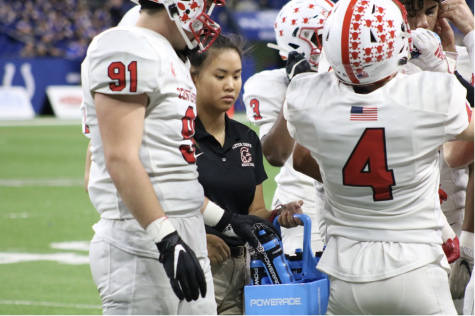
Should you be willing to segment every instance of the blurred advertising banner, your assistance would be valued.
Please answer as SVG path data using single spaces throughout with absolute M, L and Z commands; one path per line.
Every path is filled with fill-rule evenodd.
M 21 87 L 0 87 L 0 120 L 19 119 L 31 119 L 35 117 L 35 113 L 32 106 L 27 92 L 25 88 Z
M 265 11 L 242 12 L 238 12 L 233 14 L 233 16 L 237 22 L 241 30 L 243 35 L 249 40 L 264 41 L 275 42 L 275 37 L 274 24 L 277 16 L 280 10 L 263 10 Z
M 80 84 L 80 62 L 59 58 L 37 58 L 21 59 L 0 59 L 0 84 L 4 87 L 15 87 L 19 86 L 25 88 L 36 114 L 41 114 L 46 102 L 46 87 L 54 85 L 76 85 Z
M 81 86 L 50 86 L 46 88 L 46 92 L 53 110 L 56 117 L 60 119 L 81 119 L 82 115 L 80 109 L 81 104 L 82 100 L 82 90 Z

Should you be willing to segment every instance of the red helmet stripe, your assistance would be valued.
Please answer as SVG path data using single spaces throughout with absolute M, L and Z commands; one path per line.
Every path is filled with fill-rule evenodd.
M 349 42 L 351 22 L 355 6 L 355 4 L 360 0 L 351 0 L 349 5 L 346 11 L 343 23 L 341 40 L 342 62 L 348 76 L 352 83 L 356 84 L 360 82 L 355 75 L 350 62 L 350 57 Z
M 332 1 L 328 0 L 323 0 L 330 5 L 332 8 L 334 5 L 334 3 Z

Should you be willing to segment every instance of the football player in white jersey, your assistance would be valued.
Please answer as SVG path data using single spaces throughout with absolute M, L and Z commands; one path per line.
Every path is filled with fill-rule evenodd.
M 329 207 L 325 214 L 329 239 L 327 247 L 317 267 L 330 276 L 331 284 L 328 314 L 456 314 L 447 280 L 448 263 L 441 246 L 443 221 L 439 203 L 438 148 L 445 142 L 456 138 L 473 142 L 473 123 L 468 123 L 465 99 L 466 91 L 453 75 L 423 72 L 409 76 L 398 73 L 398 66 L 407 62 L 411 48 L 409 27 L 404 7 L 397 0 L 339 0 L 324 23 L 323 46 L 334 72 L 323 74 L 301 74 L 293 79 L 288 88 L 284 112 L 290 134 L 299 144 L 308 149 L 320 168 Z
M 205 223 L 227 234 L 240 236 L 260 251 L 262 247 L 253 233 L 254 228 L 273 229 L 264 220 L 251 216 L 234 215 L 205 200 L 202 188 L 197 179 L 196 159 L 191 138 L 194 133 L 194 119 L 196 115 L 196 90 L 189 72 L 190 63 L 186 56 L 188 50 L 206 50 L 220 32 L 220 27 L 208 17 L 215 5 L 224 4 L 224 1 L 213 0 L 209 11 L 204 1 L 160 0 L 154 1 L 140 0 L 141 14 L 135 26 L 113 28 L 98 35 L 92 42 L 82 66 L 82 74 L 85 126 L 90 131 L 92 160 L 88 186 L 89 196 L 101 219 L 94 227 L 95 235 L 91 243 L 90 256 L 91 271 L 102 299 L 104 314 L 216 314 L 213 284 L 206 248 Z
M 314 180 L 293 169 L 291 153 L 295 142 L 289 135 L 281 112 L 285 97 L 285 92 L 290 81 L 285 68 L 273 70 L 260 72 L 249 78 L 244 86 L 244 102 L 249 120 L 260 127 L 259 135 L 262 143 L 264 155 L 270 164 L 274 166 L 282 167 L 275 179 L 277 186 L 273 201 L 272 208 L 297 200 L 303 200 L 302 213 L 309 215 L 312 220 L 312 239 L 311 246 L 314 251 L 321 251 L 324 244 L 318 227 L 323 223 L 323 219 L 318 217 L 321 213 L 324 192 L 322 183 L 317 183 L 319 197 L 315 198 Z M 302 54 L 315 72 L 318 68 L 321 51 L 321 36 L 325 19 L 334 4 L 329 0 L 294 0 L 285 5 L 277 16 L 274 28 L 280 55 L 285 61 L 288 57 L 290 51 L 296 51 Z M 284 252 L 290 254 L 297 248 L 301 248 L 303 243 L 303 227 L 291 229 L 282 229 L 283 244 Z

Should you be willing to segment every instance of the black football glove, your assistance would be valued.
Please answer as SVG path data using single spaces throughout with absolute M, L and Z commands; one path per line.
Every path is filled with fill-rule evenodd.
M 311 70 L 311 66 L 310 64 L 303 55 L 295 51 L 293 51 L 289 53 L 288 58 L 286 64 L 286 73 L 289 80 L 292 80 L 293 77 L 299 74 L 312 71 Z
M 163 238 L 161 242 L 156 244 L 160 254 L 159 261 L 163 264 L 173 290 L 177 297 L 181 300 L 186 299 L 185 301 L 198 300 L 200 292 L 203 299 L 206 295 L 207 288 L 205 276 L 198 260 L 194 252 L 181 238 L 176 231 Z
M 240 237 L 249 243 L 249 245 L 257 251 L 262 253 L 264 250 L 256 235 L 259 230 L 265 230 L 272 233 L 281 238 L 279 231 L 268 221 L 253 215 L 239 215 L 226 211 L 221 219 L 215 228 L 224 234 L 233 237 L 237 236 Z

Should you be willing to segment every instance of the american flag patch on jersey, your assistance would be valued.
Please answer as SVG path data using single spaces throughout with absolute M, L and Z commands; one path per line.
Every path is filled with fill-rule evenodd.
M 377 107 L 364 107 L 352 106 L 351 109 L 350 121 L 377 121 Z

